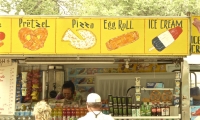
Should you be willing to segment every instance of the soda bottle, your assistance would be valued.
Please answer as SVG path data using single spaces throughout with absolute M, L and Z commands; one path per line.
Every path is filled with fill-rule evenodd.
M 54 109 L 52 107 L 52 111 L 51 114 L 52 120 L 54 120 Z
M 146 109 L 146 116 L 151 116 L 151 105 L 148 103 L 147 102 Z
M 145 107 L 144 103 L 142 104 L 141 105 L 140 110 L 140 114 L 141 116 L 145 116 Z
M 161 116 L 166 116 L 166 110 L 165 103 L 161 104 Z
M 155 104 L 154 106 L 154 102 L 151 109 L 151 116 L 157 116 L 156 109 Z
M 86 108 L 84 109 L 85 115 L 86 115 L 88 111 L 88 109 Z
M 76 116 L 75 109 L 73 108 L 71 108 L 71 119 L 74 120 Z
M 78 107 L 76 109 L 76 117 L 77 119 L 80 118 L 80 111 Z
M 58 110 L 58 120 L 62 120 L 62 109 L 60 107 Z
M 166 116 L 170 116 L 170 109 L 169 104 L 166 104 L 165 110 L 166 108 L 166 114 L 165 112 Z
M 80 108 L 80 115 L 81 117 L 85 115 L 84 109 L 82 108 Z
M 140 113 L 140 105 L 138 103 L 136 107 L 137 116 L 141 116 Z
M 160 104 L 158 102 L 156 108 L 157 116 L 161 116 L 161 111 Z
M 132 104 L 132 115 L 133 117 L 137 116 L 137 114 L 135 104 Z
M 67 109 L 67 118 L 66 116 L 67 120 L 69 120 L 71 117 L 71 108 L 69 106 Z
M 58 109 L 56 108 L 54 108 L 53 112 L 54 110 L 54 120 L 58 120 Z
M 63 114 L 63 120 L 66 120 L 67 111 L 65 107 L 63 107 L 63 112 L 62 110 Z

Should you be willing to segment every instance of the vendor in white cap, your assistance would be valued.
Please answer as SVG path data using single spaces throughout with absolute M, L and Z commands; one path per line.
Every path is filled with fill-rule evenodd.
M 79 120 L 113 120 L 115 119 L 111 117 L 113 116 L 103 114 L 101 111 L 102 106 L 101 99 L 101 98 L 98 94 L 94 93 L 90 93 L 87 97 L 87 108 L 89 112 L 84 116 L 78 119 Z

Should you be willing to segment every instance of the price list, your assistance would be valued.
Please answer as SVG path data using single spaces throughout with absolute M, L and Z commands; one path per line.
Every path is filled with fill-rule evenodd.
M 3 115 L 14 115 L 15 109 L 15 100 L 16 84 L 16 79 L 17 67 L 17 63 L 13 62 L 11 66 L 1 67 L 0 68 L 0 87 L 2 91 L 0 95 L 0 116 Z

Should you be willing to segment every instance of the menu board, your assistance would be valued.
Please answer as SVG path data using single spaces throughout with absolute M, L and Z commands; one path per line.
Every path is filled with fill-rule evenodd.
M 34 16 L 14 17 L 10 17 L 0 16 L 0 54 L 38 54 L 63 55 L 61 54 L 70 55 L 76 54 L 89 55 L 174 55 L 190 55 L 190 19 L 187 17 L 125 17 L 114 18 L 110 17 L 105 18 L 101 17 L 48 17 Z M 195 27 L 196 34 L 192 42 L 196 44 L 192 46 L 192 49 L 195 49 L 197 54 L 199 52 L 198 33 L 198 28 L 199 18 L 195 18 L 193 24 L 197 26 L 197 30 L 195 26 L 191 26 L 193 30 Z
M 14 115 L 15 109 L 15 94 L 16 88 L 16 84 L 15 80 L 16 82 L 17 67 L 17 63 L 13 62 L 10 66 L 0 67 L 0 87 L 1 91 L 0 98 L 0 116 L 3 115 Z
M 191 53 L 194 54 L 200 54 L 200 16 L 192 16 L 191 19 Z

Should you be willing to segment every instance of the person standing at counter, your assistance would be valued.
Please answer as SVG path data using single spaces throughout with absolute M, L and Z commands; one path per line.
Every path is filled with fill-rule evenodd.
M 41 101 L 37 103 L 34 107 L 34 111 L 33 111 L 35 116 L 35 120 L 49 120 L 51 117 L 51 112 L 52 110 L 50 106 L 44 101 Z
M 61 92 L 58 93 L 56 97 L 57 100 L 64 99 L 71 101 L 73 101 L 77 102 L 81 101 L 81 96 L 80 92 L 76 91 L 75 92 L 75 87 L 72 81 L 68 81 L 63 84 Z
M 97 94 L 95 93 L 90 93 L 87 97 L 87 101 L 86 105 L 87 103 L 87 108 L 89 112 L 84 116 L 78 119 L 79 120 L 114 120 L 114 118 L 112 116 L 103 114 L 101 111 L 102 107 L 101 97 Z

